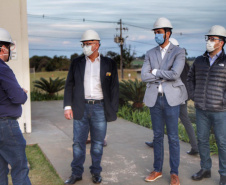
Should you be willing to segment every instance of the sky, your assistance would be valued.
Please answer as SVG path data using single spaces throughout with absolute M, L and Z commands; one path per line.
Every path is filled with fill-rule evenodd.
M 82 49 L 80 40 L 83 33 L 89 29 L 94 29 L 100 35 L 101 41 L 100 53 L 104 55 L 110 50 L 120 54 L 120 49 L 118 44 L 114 42 L 114 37 L 120 33 L 116 28 L 120 28 L 118 23 L 121 18 L 124 27 L 129 29 L 122 32 L 125 39 L 124 47 L 131 47 L 131 51 L 135 51 L 137 57 L 143 55 L 150 49 L 157 46 L 152 29 L 153 25 L 157 18 L 164 17 L 168 18 L 171 22 L 173 27 L 173 33 L 171 37 L 177 39 L 181 47 L 186 49 L 189 57 L 195 57 L 201 55 L 205 52 L 205 35 L 213 25 L 220 25 L 226 27 L 226 0 L 189 0 L 185 1 L 181 0 L 27 0 L 27 17 L 28 23 L 29 53 L 30 57 L 35 55 L 52 57 L 56 55 L 69 57 L 75 53 L 82 54 Z

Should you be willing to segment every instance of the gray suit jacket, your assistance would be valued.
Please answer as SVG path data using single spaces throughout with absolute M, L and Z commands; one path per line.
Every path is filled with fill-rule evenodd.
M 184 102 L 188 97 L 186 89 L 180 78 L 181 73 L 184 67 L 185 61 L 185 50 L 177 46 L 170 44 L 170 45 L 163 59 L 161 56 L 160 47 L 158 46 L 148 51 L 147 51 L 142 69 L 141 73 L 141 77 L 142 81 L 147 82 L 147 86 L 144 98 L 144 103 L 149 107 L 153 107 L 156 102 L 158 94 L 158 87 L 161 82 L 168 104 L 171 106 L 175 106 L 180 104 Z M 158 69 L 157 70 L 156 76 L 149 72 L 154 69 Z

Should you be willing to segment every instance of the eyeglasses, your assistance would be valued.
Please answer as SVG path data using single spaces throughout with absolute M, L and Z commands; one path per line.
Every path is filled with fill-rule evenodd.
M 93 44 L 98 44 L 96 43 L 83 43 L 82 42 L 81 47 L 84 48 L 84 46 L 91 46 Z
M 215 38 L 213 37 L 205 36 L 205 39 L 206 41 L 211 40 L 209 41 L 214 42 L 214 40 L 218 40 L 222 41 L 222 39 Z

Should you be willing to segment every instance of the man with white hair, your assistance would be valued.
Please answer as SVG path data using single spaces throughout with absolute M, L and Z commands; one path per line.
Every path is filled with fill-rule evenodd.
M 72 61 L 66 81 L 64 97 L 64 114 L 66 119 L 73 119 L 73 160 L 71 164 L 72 170 L 72 174 L 69 179 L 65 181 L 65 184 L 73 184 L 77 181 L 82 180 L 82 175 L 84 171 L 83 165 L 85 161 L 86 153 L 86 143 L 89 131 L 91 135 L 91 148 L 90 152 L 92 161 L 92 165 L 90 167 L 90 172 L 92 176 L 93 183 L 101 183 L 102 179 L 101 174 L 102 168 L 100 164 L 103 152 L 104 139 L 106 134 L 107 122 L 113 121 L 117 119 L 116 113 L 118 109 L 119 91 L 119 86 L 116 61 L 115 62 L 109 58 L 100 56 L 99 50 L 100 44 L 100 38 L 97 32 L 93 30 L 86 30 L 82 36 L 81 41 L 84 55 L 78 57 Z

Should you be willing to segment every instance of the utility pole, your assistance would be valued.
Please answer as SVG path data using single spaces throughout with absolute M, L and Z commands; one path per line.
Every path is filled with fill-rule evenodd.
M 120 19 L 118 23 L 120 26 L 120 27 L 121 28 L 116 28 L 117 31 L 119 29 L 120 31 L 120 36 L 115 35 L 117 36 L 114 38 L 114 40 L 117 44 L 118 42 L 120 46 L 120 66 L 121 76 L 122 80 L 124 78 L 123 67 L 123 50 L 124 38 L 122 36 L 122 30 L 127 30 L 128 32 L 128 28 L 123 28 L 122 25 L 122 20 Z

